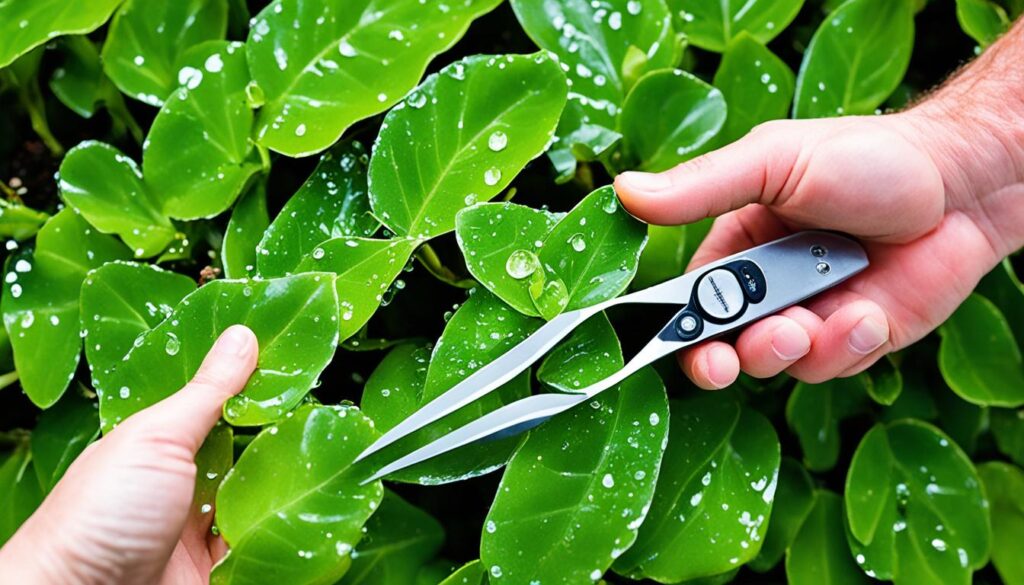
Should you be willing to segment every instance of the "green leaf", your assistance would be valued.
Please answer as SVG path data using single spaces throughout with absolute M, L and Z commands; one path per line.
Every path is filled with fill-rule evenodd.
M 798 76 L 793 114 L 796 119 L 873 113 L 897 87 L 908 67 L 914 40 L 913 6 L 910 0 L 849 0 L 826 17 L 807 48 Z
M 743 2 L 711 2 L 704 0 L 668 0 L 668 4 L 676 17 L 675 22 L 680 30 L 685 33 L 689 42 L 693 45 L 710 51 L 721 52 L 725 51 L 730 42 L 742 34 L 747 33 L 762 44 L 766 44 L 784 30 L 795 19 L 803 4 L 803 0 L 751 0 Z
M 115 370 L 142 335 L 162 322 L 182 299 L 196 289 L 196 283 L 190 278 L 149 265 L 120 262 L 110 262 L 89 273 L 81 288 L 80 304 L 81 310 L 81 329 L 85 334 L 85 349 L 94 388 L 99 394 L 113 394 L 118 387 L 109 385 Z
M 99 420 L 96 403 L 75 392 L 70 392 L 51 408 L 41 414 L 31 437 L 31 450 L 33 465 L 41 487 L 47 493 L 52 490 L 69 466 L 100 433 Z
M 352 123 L 382 112 L 397 102 L 419 81 L 432 58 L 450 48 L 463 34 L 474 19 L 494 8 L 499 0 L 473 0 L 447 4 L 428 4 L 413 0 L 360 0 L 342 5 L 329 3 L 306 4 L 298 0 L 274 0 L 253 19 L 246 46 L 252 74 L 266 99 L 257 121 L 256 130 L 259 142 L 273 150 L 291 156 L 304 156 L 318 152 L 334 143 Z
M 1024 286 L 1018 277 L 1008 257 L 982 279 L 977 288 L 977 292 L 994 303 L 1004 315 L 1012 330 L 1019 347 L 1024 347 Z
M 879 404 L 886 406 L 892 405 L 899 397 L 903 390 L 903 377 L 899 368 L 893 359 L 892 354 L 888 354 L 885 358 L 878 361 L 868 370 L 867 391 L 872 400 Z
M 32 468 L 31 454 L 27 443 L 17 446 L 11 454 L 7 455 L 0 466 L 0 517 L 0 545 L 7 542 L 20 526 L 35 510 L 43 500 L 44 493 Z
M 597 397 L 588 407 L 582 406 L 558 416 L 532 432 L 509 463 L 487 518 L 481 544 L 482 563 L 510 582 L 588 582 L 596 580 L 633 542 L 651 504 L 668 430 L 668 406 L 663 385 L 653 369 L 647 368 L 624 381 L 620 386 Z
M 1018 465 L 1024 465 L 1024 410 L 993 409 L 990 414 L 990 422 L 992 434 L 999 451 L 1005 455 Z
M 344 141 L 322 155 L 316 168 L 302 186 L 288 201 L 266 231 L 258 247 L 257 266 L 261 275 L 265 277 L 286 275 L 319 244 L 331 238 L 348 237 L 367 237 L 372 235 L 381 224 L 371 215 L 366 180 L 368 157 L 364 146 L 359 141 Z
M 847 378 L 838 378 L 819 384 L 797 383 L 786 405 L 786 421 L 797 437 L 803 453 L 804 464 L 812 471 L 827 471 L 834 467 L 838 459 L 840 447 L 839 423 L 844 419 L 864 409 L 866 401 L 866 389 L 870 382 L 865 374 Z
M 194 512 L 201 514 L 209 514 L 214 506 L 217 492 L 226 474 L 232 466 L 234 459 L 233 431 L 232 427 L 222 422 L 218 422 L 207 436 L 195 458 L 197 473 L 192 505 Z
M 799 462 L 789 457 L 782 457 L 776 495 L 763 545 L 758 555 L 747 565 L 752 569 L 759 572 L 767 572 L 776 566 L 794 541 L 815 504 L 815 484 L 805 468 Z
M 254 116 L 247 101 L 245 88 L 250 79 L 242 44 L 211 40 L 190 51 L 179 74 L 180 87 L 172 93 L 154 121 L 145 143 L 142 167 L 146 182 L 162 205 L 165 214 L 178 219 L 195 219 L 214 216 L 229 208 L 251 177 L 261 166 L 249 136 Z
M 626 98 L 619 121 L 619 130 L 622 134 L 627 167 L 650 172 L 660 172 L 697 155 L 718 133 L 726 121 L 727 107 L 721 92 L 689 73 L 678 69 L 654 71 L 641 78 Z
M 92 117 L 105 97 L 107 86 L 100 61 L 99 52 L 94 44 L 84 35 L 67 36 L 59 45 L 64 60 L 60 66 L 55 69 L 49 81 L 49 85 L 55 96 L 66 106 L 80 116 L 87 119 Z
M 226 0 L 180 0 L 154 3 L 141 0 L 126 0 L 111 23 L 102 52 L 103 68 L 107 75 L 122 92 L 150 105 L 161 106 L 178 86 L 180 59 L 187 50 L 204 41 L 223 39 L 226 31 L 228 9 Z
M 82 34 L 91 32 L 108 20 L 114 10 L 123 0 L 34 0 L 30 1 L 10 0 L 0 4 L 0 38 L 4 38 L 4 43 L 0 47 L 0 69 L 7 66 L 20 56 L 58 36 L 68 34 Z
M 225 478 L 217 495 L 216 520 L 221 534 L 230 547 L 228 554 L 214 567 L 210 583 L 217 585 L 279 582 L 292 584 L 331 583 L 340 578 L 352 564 L 352 551 L 362 536 L 361 529 L 381 501 L 384 489 L 379 481 L 359 485 L 365 475 L 352 465 L 353 459 L 379 436 L 369 419 L 355 407 L 305 405 L 277 424 L 262 431 L 248 447 Z
M 347 339 L 360 330 L 369 320 L 382 302 L 383 296 L 396 277 L 400 274 L 415 250 L 422 243 L 417 239 L 401 238 L 387 240 L 347 237 L 329 239 L 316 247 L 311 254 L 301 261 L 296 268 L 296 272 L 332 272 L 337 275 L 335 282 L 339 305 L 339 342 Z
M 547 386 L 559 391 L 571 393 L 577 391 L 614 373 L 623 367 L 621 349 L 614 329 L 605 314 L 601 313 L 587 320 L 576 328 L 569 337 L 558 344 L 543 360 L 537 369 L 536 376 L 539 381 Z
M 956 8 L 957 18 L 963 31 L 973 38 L 983 47 L 987 47 L 997 40 L 1002 34 L 1008 30 L 1012 22 L 1003 7 L 989 0 L 956 0 Z
M 459 569 L 438 585 L 487 585 L 488 581 L 487 574 L 483 565 L 479 560 L 475 560 L 468 563 Z
M 730 571 L 754 558 L 759 552 L 776 492 L 780 461 L 780 447 L 774 429 L 762 415 L 745 408 L 724 394 L 707 394 L 690 400 L 671 402 L 671 428 L 654 498 L 636 543 L 615 564 L 615 571 L 633 578 L 649 578 L 668 583 L 716 575 Z
M 787 552 L 785 565 L 787 581 L 792 585 L 818 585 L 824 583 L 832 585 L 866 585 L 871 582 L 859 569 L 853 559 L 846 540 L 842 497 L 828 490 L 819 490 L 814 493 L 813 506 Z
M 581 0 L 558 2 L 540 2 L 532 0 L 512 0 L 512 6 L 520 23 L 533 41 L 543 49 L 555 53 L 567 67 L 566 74 L 573 84 L 566 110 L 556 132 L 558 138 L 550 154 L 563 179 L 569 179 L 575 168 L 575 158 L 590 160 L 602 154 L 618 139 L 616 119 L 627 94 L 635 81 L 646 72 L 674 66 L 679 49 L 675 41 L 669 12 L 663 3 L 617 0 L 598 3 Z
M 128 257 L 129 251 L 114 238 L 94 232 L 85 221 L 71 210 L 67 209 L 49 219 L 37 235 L 35 252 L 25 249 L 8 259 L 2 302 L 4 324 L 10 336 L 22 388 L 32 401 L 41 408 L 52 406 L 63 394 L 76 370 L 82 345 L 79 335 L 79 291 L 88 271 L 109 261 Z
M 942 326 L 939 330 L 942 340 L 938 357 L 940 370 L 947 384 L 963 399 L 976 405 L 1012 407 L 1024 405 L 1024 361 L 1006 319 L 990 300 L 973 293 Z
M 138 257 L 154 256 L 164 250 L 175 238 L 176 230 L 160 208 L 160 203 L 149 191 L 135 162 L 115 148 L 102 142 L 85 141 L 69 151 L 61 163 L 58 180 L 61 198 L 99 231 L 119 235 Z
M 984 485 L 990 505 L 989 509 L 992 526 L 992 544 L 991 555 L 992 563 L 1005 584 L 1018 585 L 1024 582 L 1024 558 L 1020 553 L 1020 544 L 1024 539 L 1024 472 L 1018 467 L 1000 462 L 989 462 L 978 466 L 978 473 Z
M 394 233 L 421 238 L 433 237 L 454 230 L 456 213 L 464 207 L 493 198 L 511 182 L 527 163 L 546 149 L 566 100 L 566 80 L 557 61 L 545 53 L 531 55 L 473 56 L 454 63 L 429 77 L 388 114 L 374 148 L 369 167 L 370 201 L 375 215 Z M 410 136 L 433 137 L 426 143 L 411 141 Z
M 409 504 L 393 492 L 385 491 L 379 510 L 367 522 L 365 535 L 354 550 L 352 566 L 338 585 L 377 584 L 413 584 L 419 570 L 439 551 L 444 539 L 444 531 L 441 525 L 427 513 Z
M 337 300 L 331 274 L 309 273 L 291 277 L 254 281 L 212 281 L 183 299 L 170 315 L 136 342 L 115 371 L 107 387 L 99 392 L 101 421 L 106 432 L 130 415 L 176 392 L 189 381 L 221 332 L 232 324 L 243 324 L 252 329 L 260 342 L 258 365 L 241 394 L 230 399 L 223 410 L 226 420 L 236 426 L 260 425 L 274 421 L 296 406 L 313 386 L 320 373 L 330 362 L 337 344 Z
M 989 547 L 990 531 L 980 480 L 970 461 L 956 444 L 934 427 L 921 421 L 905 420 L 873 427 L 863 439 L 854 454 L 846 480 L 845 500 L 850 546 L 858 563 L 869 577 L 894 581 L 898 585 L 924 582 L 969 583 L 972 571 L 986 564 Z
M 713 85 L 721 91 L 728 108 L 728 114 L 724 125 L 717 138 L 717 143 L 724 144 L 730 143 L 742 137 L 759 124 L 770 120 L 787 118 L 795 89 L 794 76 L 788 65 L 756 39 L 745 32 L 740 32 L 730 43 L 714 76 Z
M 938 413 L 938 424 L 945 433 L 970 456 L 975 452 L 979 436 L 988 429 L 988 417 L 987 409 L 966 402 L 954 393 L 940 386 L 934 394 Z
M 0 236 L 20 241 L 28 239 L 35 235 L 51 216 L 43 212 L 38 211 L 24 205 L 10 203 L 0 198 Z
M 257 253 L 256 249 L 270 223 L 267 207 L 266 184 L 262 181 L 253 185 L 236 203 L 225 231 L 222 246 L 222 256 L 225 278 L 241 278 L 251 276 L 256 272 Z
M 423 371 L 425 355 L 406 346 L 395 349 L 373 373 L 365 385 L 361 404 L 381 432 L 387 431 L 414 411 L 443 393 L 470 374 L 503 354 L 524 339 L 538 327 L 540 322 L 522 315 L 485 290 L 474 289 L 466 301 L 449 320 L 441 337 L 434 347 L 427 371 Z M 390 475 L 390 480 L 428 485 L 447 483 L 481 475 L 501 467 L 508 461 L 519 442 L 518 436 L 467 446 Z M 422 446 L 483 415 L 529 394 L 529 372 L 524 372 L 497 390 L 382 451 L 382 455 L 371 460 L 384 464 L 401 454 Z
M 653 225 L 647 225 L 648 241 L 640 257 L 636 276 L 633 281 L 632 287 L 637 290 L 649 287 L 675 277 L 681 276 L 685 272 L 688 248 L 686 235 L 688 226 L 684 225 L 661 226 Z

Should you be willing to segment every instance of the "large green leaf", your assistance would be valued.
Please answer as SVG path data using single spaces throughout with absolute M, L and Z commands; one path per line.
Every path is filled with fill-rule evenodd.
M 482 563 L 478 559 L 468 563 L 459 569 L 438 585 L 487 585 L 488 581 L 487 574 Z M 499 571 L 497 578 L 501 576 Z
M 114 389 L 109 384 L 116 368 L 144 333 L 155 327 L 173 312 L 173 307 L 197 287 L 190 278 L 149 265 L 120 262 L 110 262 L 89 273 L 81 288 L 80 304 L 81 310 L 81 329 L 85 336 L 85 349 L 94 388 L 99 394 L 114 394 Z
M 56 403 L 67 387 L 77 367 L 82 344 L 79 334 L 79 291 L 88 271 L 108 261 L 127 258 L 130 252 L 114 238 L 97 233 L 79 216 L 68 208 L 50 219 L 39 232 L 34 253 L 26 248 L 8 259 L 2 302 L 4 324 L 11 339 L 16 367 L 20 377 L 22 389 L 37 406 L 46 408 Z
M 839 422 L 863 409 L 866 404 L 866 386 L 871 382 L 865 374 L 853 377 L 835 379 L 819 384 L 809 384 L 798 382 L 786 404 L 786 421 L 798 438 L 805 464 L 811 471 L 827 471 L 834 467 L 839 457 L 840 445 Z
M 969 35 L 983 47 L 986 47 L 994 42 L 1005 32 L 1010 28 L 1011 20 L 1002 6 L 990 0 L 956 0 L 956 6 L 957 18 L 963 31 Z
M 0 4 L 0 36 L 4 41 L 0 46 L 0 68 L 6 67 L 19 57 L 34 48 L 58 36 L 66 34 L 88 33 L 96 29 L 109 19 L 112 13 L 122 0 L 8 0 Z
M 413 583 L 419 570 L 438 552 L 444 540 L 444 531 L 441 525 L 427 513 L 409 504 L 393 492 L 386 491 L 379 509 L 367 522 L 365 535 L 352 553 L 352 566 L 338 585 L 407 584 Z
M 695 46 L 715 52 L 724 52 L 732 40 L 745 32 L 761 43 L 766 44 L 784 30 L 795 19 L 805 0 L 726 0 L 719 2 L 703 0 L 668 0 L 668 4 L 672 10 L 679 29 L 686 34 L 689 42 Z
M 359 485 L 366 476 L 351 464 L 356 456 L 379 436 L 371 421 L 354 407 L 305 405 L 281 422 L 262 431 L 243 453 L 235 466 L 226 476 L 217 495 L 216 522 L 231 551 L 214 567 L 210 582 L 217 585 L 261 584 L 273 581 L 298 585 L 331 583 L 340 578 L 352 564 L 352 551 L 362 537 L 362 527 L 384 497 L 380 481 Z
M 788 65 L 752 36 L 744 32 L 736 36 L 730 43 L 714 76 L 713 85 L 721 91 L 727 105 L 728 113 L 724 126 L 715 141 L 720 144 L 726 144 L 737 140 L 759 124 L 769 120 L 787 118 L 795 89 L 794 76 Z
M 214 216 L 227 209 L 241 192 L 252 175 L 260 169 L 260 162 L 249 136 L 254 116 L 245 96 L 249 75 L 242 44 L 211 40 L 190 51 L 178 76 L 181 86 L 171 94 L 154 121 L 145 143 L 142 167 L 146 182 L 161 203 L 166 214 L 177 219 L 194 219 Z
M 33 465 L 41 487 L 46 492 L 52 490 L 69 466 L 100 433 L 99 420 L 96 403 L 75 392 L 69 392 L 54 406 L 41 414 L 31 437 L 31 450 Z
M 713 394 L 671 403 L 671 429 L 654 499 L 637 541 L 615 564 L 615 570 L 632 578 L 650 578 L 667 584 L 726 573 L 754 558 L 761 547 L 775 495 L 780 463 L 780 447 L 774 429 L 762 415 L 743 407 L 724 394 Z
M 939 367 L 946 382 L 958 395 L 969 402 L 984 406 L 998 406 L 1015 407 L 1024 405 L 1024 361 L 1008 323 L 996 306 L 990 300 L 973 293 L 943 325 L 939 330 L 942 337 L 939 353 Z
M 257 247 L 270 223 L 267 208 L 267 196 L 265 183 L 261 181 L 253 185 L 235 204 L 223 238 L 222 247 L 222 260 L 226 278 L 241 278 L 255 275 L 256 269 Z
M 301 187 L 288 201 L 267 229 L 258 247 L 257 264 L 260 274 L 265 277 L 286 275 L 319 244 L 331 238 L 348 237 L 369 237 L 376 231 L 380 224 L 371 214 L 366 183 L 368 156 L 364 147 L 359 141 L 344 141 L 324 154 L 313 172 Z
M 757 557 L 752 560 L 748 566 L 755 571 L 764 572 L 771 570 L 783 557 L 796 537 L 815 504 L 814 483 L 807 471 L 800 463 L 789 457 L 782 457 L 776 495 L 763 545 Z
M 726 122 L 727 108 L 722 92 L 689 73 L 676 69 L 651 72 L 641 78 L 625 100 L 619 122 L 619 130 L 622 135 L 625 159 L 624 168 L 636 168 L 651 172 L 663 171 L 698 154 L 716 136 Z
M 1000 462 L 989 462 L 978 466 L 978 473 L 984 485 L 989 504 L 989 508 L 992 527 L 992 546 L 991 555 L 992 563 L 1005 583 L 1012 585 L 1019 585 L 1024 582 L 1024 557 L 1020 553 L 1020 546 L 1024 539 L 1024 472 L 1018 467 Z
M 472 20 L 494 8 L 499 0 L 468 0 L 460 2 L 435 4 L 411 0 L 359 0 L 342 4 L 296 0 L 274 0 L 253 19 L 246 46 L 253 78 L 265 97 L 266 102 L 260 112 L 256 132 L 261 144 L 289 156 L 304 156 L 318 152 L 334 143 L 351 124 L 385 110 L 398 102 L 419 80 L 432 58 L 452 46 L 465 32 Z
M 567 82 L 557 61 L 545 53 L 531 55 L 473 56 L 454 63 L 429 77 L 386 117 L 371 158 L 369 172 L 371 206 L 378 219 L 397 234 L 427 239 L 454 230 L 456 213 L 463 208 L 492 198 L 512 182 L 524 165 L 546 149 L 566 100 Z M 409 139 L 413 136 L 431 138 L 424 143 Z
M 340 237 L 323 242 L 295 267 L 296 272 L 332 272 L 337 275 L 335 282 L 339 305 L 339 342 L 349 338 L 363 327 L 381 304 L 383 296 L 396 277 L 400 274 L 421 241 L 408 238 L 397 238 L 389 240 L 349 237 Z
M 35 510 L 42 501 L 44 493 L 33 470 L 31 455 L 28 444 L 21 444 L 16 447 L 12 453 L 6 455 L 0 467 L 0 518 L 0 546 L 8 541 L 21 525 Z
M 854 454 L 846 480 L 845 500 L 850 544 L 857 562 L 868 575 L 879 579 L 894 580 L 897 585 L 930 582 L 969 584 L 972 570 L 985 565 L 989 548 L 990 528 L 979 478 L 970 461 L 957 445 L 937 429 L 921 421 L 907 420 L 873 427 L 865 436 Z
M 858 568 L 847 545 L 844 525 L 843 498 L 829 490 L 818 490 L 814 495 L 812 507 L 786 554 L 785 570 L 788 583 L 792 585 L 866 585 L 871 582 Z
M 139 0 L 126 0 L 114 18 L 107 34 L 102 53 L 103 68 L 107 75 L 122 92 L 148 104 L 160 106 L 178 86 L 178 76 L 181 56 L 190 48 L 204 41 L 223 39 L 226 31 L 228 7 L 226 0 L 177 0 L 158 2 Z
M 102 142 L 85 141 L 69 151 L 61 163 L 58 180 L 61 198 L 101 232 L 118 234 L 139 258 L 159 254 L 175 238 L 176 230 L 162 211 L 160 202 L 147 189 L 141 172 L 135 162 L 115 148 Z
M 100 389 L 100 413 L 104 429 L 108 430 L 128 416 L 174 393 L 189 381 L 221 332 L 232 324 L 243 324 L 252 329 L 260 342 L 258 365 L 241 394 L 230 399 L 224 407 L 225 418 L 233 425 L 259 425 L 274 421 L 296 406 L 311 388 L 334 354 L 338 332 L 337 299 L 331 274 L 309 273 L 291 277 L 254 281 L 213 281 L 183 299 L 170 315 L 135 343 L 123 361 L 114 371 L 107 388 Z
M 896 89 L 908 67 L 914 40 L 913 6 L 910 0 L 849 0 L 826 17 L 807 48 L 798 76 L 793 115 L 798 118 L 809 118 L 842 115 L 871 114 Z

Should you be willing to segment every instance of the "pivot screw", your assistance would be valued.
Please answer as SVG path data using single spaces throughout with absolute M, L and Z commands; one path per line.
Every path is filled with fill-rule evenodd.
M 810 249 L 810 253 L 815 257 L 819 258 L 823 257 L 827 254 L 827 250 L 825 247 L 818 245 L 813 245 Z
M 819 262 L 816 266 L 817 272 L 822 275 L 826 275 L 830 273 L 831 269 L 829 264 L 826 262 Z
M 690 315 L 685 315 L 679 322 L 679 327 L 683 332 L 691 333 L 696 330 L 698 326 L 698 322 L 694 317 Z

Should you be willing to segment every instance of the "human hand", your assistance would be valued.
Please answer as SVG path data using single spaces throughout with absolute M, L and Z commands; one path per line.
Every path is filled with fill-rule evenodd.
M 872 263 L 865 272 L 820 296 L 749 326 L 732 344 L 714 340 L 680 353 L 682 370 L 699 386 L 710 390 L 734 383 L 741 369 L 754 377 L 769 377 L 784 371 L 809 383 L 860 373 L 886 353 L 909 345 L 942 323 L 970 293 L 983 275 L 1018 245 L 1024 205 L 1006 205 L 1008 191 L 1021 191 L 1012 163 L 962 151 L 959 135 L 939 126 L 934 106 L 887 116 L 768 122 L 733 144 L 659 174 L 625 172 L 616 178 L 615 187 L 628 211 L 655 224 L 682 224 L 720 215 L 691 262 L 690 269 L 803 228 L 836 229 L 860 237 Z
M 213 514 L 194 509 L 192 503 L 196 474 L 195 456 L 205 438 L 220 417 L 223 403 L 242 389 L 256 366 L 258 350 L 256 336 L 245 326 L 231 326 L 220 336 L 191 382 L 175 394 L 129 418 L 81 454 L 38 509 L 0 551 L 0 575 L 4 583 L 104 584 L 207 583 L 212 566 L 225 552 L 225 543 L 209 533 Z

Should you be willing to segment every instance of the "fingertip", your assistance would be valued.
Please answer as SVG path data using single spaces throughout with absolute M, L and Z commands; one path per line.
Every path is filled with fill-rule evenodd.
M 795 321 L 786 317 L 781 317 L 770 335 L 769 342 L 770 349 L 779 360 L 786 362 L 792 362 L 804 356 L 810 351 L 811 343 L 810 336 L 807 331 Z
M 705 390 L 719 390 L 731 385 L 738 377 L 740 369 L 739 359 L 734 349 L 726 343 L 714 341 L 701 345 L 681 355 L 680 362 L 684 372 L 696 385 Z
M 635 217 L 645 222 L 658 224 L 671 223 L 659 202 L 662 198 L 658 195 L 671 186 L 671 181 L 665 173 L 650 173 L 635 171 L 630 171 L 619 174 L 614 180 L 614 189 L 626 210 Z
M 254 363 L 258 352 L 258 341 L 254 332 L 245 325 L 236 324 L 229 327 L 221 333 L 210 352 L 211 355 L 215 355 L 219 357 L 240 359 L 246 363 L 250 361 Z

